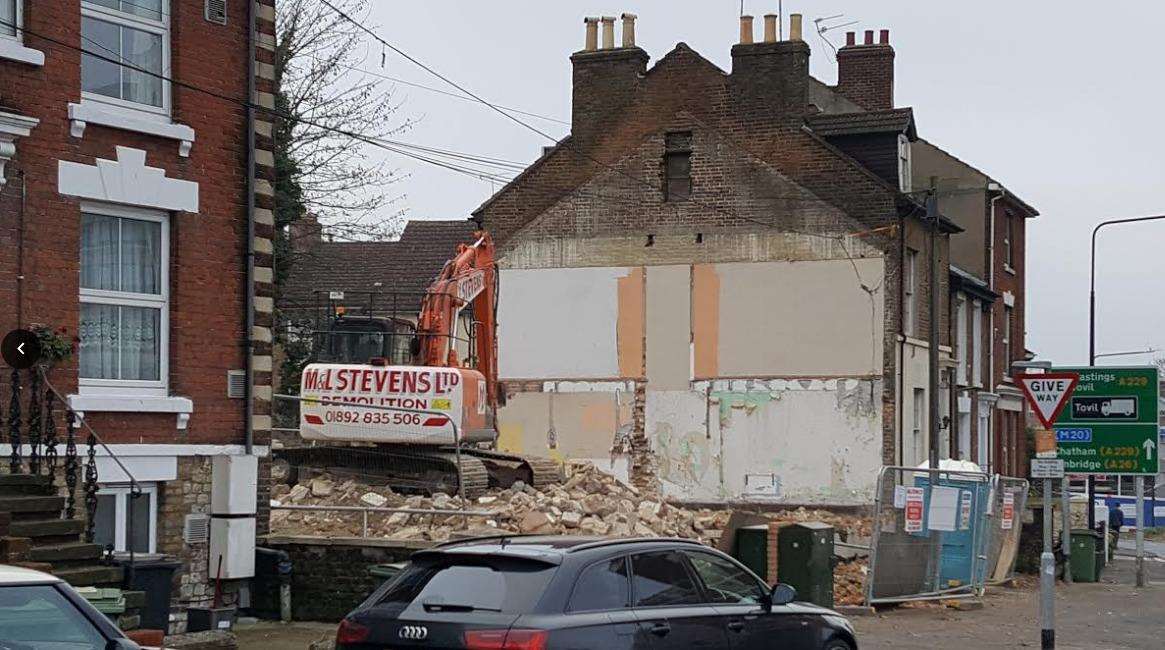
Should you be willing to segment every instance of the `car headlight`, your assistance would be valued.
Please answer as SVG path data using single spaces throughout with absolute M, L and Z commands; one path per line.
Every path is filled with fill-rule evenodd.
M 854 629 L 849 620 L 842 616 L 826 615 L 822 618 L 832 626 L 839 628 L 853 634 L 855 633 Z

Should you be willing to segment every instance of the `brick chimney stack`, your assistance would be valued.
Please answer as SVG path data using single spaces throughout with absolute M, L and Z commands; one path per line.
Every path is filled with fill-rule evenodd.
M 632 100 L 646 71 L 649 55 L 635 44 L 635 14 L 622 14 L 623 32 L 620 47 L 614 47 L 614 17 L 586 18 L 585 49 L 571 55 L 573 70 L 572 118 L 571 132 L 575 138 L 584 141 L 604 128 L 605 123 L 624 109 Z M 601 24 L 601 47 L 593 47 Z
M 868 110 L 893 109 L 894 50 L 889 43 L 889 29 L 882 29 L 875 44 L 873 30 L 866 30 L 862 44 L 856 44 L 856 34 L 852 32 L 847 33 L 847 44 L 837 51 L 838 75 L 837 91 L 848 99 Z
M 289 225 L 289 242 L 293 250 L 300 251 L 309 251 L 315 249 L 322 241 L 322 227 L 315 214 L 306 213 Z
M 751 20 L 747 26 L 742 18 L 741 42 L 732 48 L 732 71 L 730 77 L 730 87 L 741 109 L 759 120 L 775 120 L 797 124 L 804 117 L 808 101 L 809 60 L 810 50 L 808 45 L 798 38 L 793 40 L 753 43 L 751 37 Z

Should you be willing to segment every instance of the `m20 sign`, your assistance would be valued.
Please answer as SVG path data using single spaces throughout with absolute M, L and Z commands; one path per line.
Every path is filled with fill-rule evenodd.
M 1064 460 L 1066 472 L 1076 474 L 1135 474 L 1150 475 L 1158 473 L 1159 463 L 1158 440 L 1159 377 L 1156 367 L 1083 367 L 1056 369 L 1056 373 L 1074 373 L 1079 375 L 1079 381 L 1054 420 L 1058 457 Z

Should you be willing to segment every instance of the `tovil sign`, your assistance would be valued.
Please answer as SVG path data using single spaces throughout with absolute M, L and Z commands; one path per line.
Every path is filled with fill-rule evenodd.
M 1051 372 L 1040 374 L 1018 374 L 1016 379 L 1037 417 L 1047 430 L 1052 428 L 1060 413 L 1067 404 L 1079 380 L 1079 374 L 1074 372 Z

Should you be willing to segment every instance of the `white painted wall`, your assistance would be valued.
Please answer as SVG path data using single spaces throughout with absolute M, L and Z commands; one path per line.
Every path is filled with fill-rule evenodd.
M 499 308 L 499 372 L 502 379 L 551 378 L 576 379 L 611 378 L 619 376 L 616 329 L 618 312 L 617 278 L 628 275 L 630 269 L 619 267 L 501 270 Z

